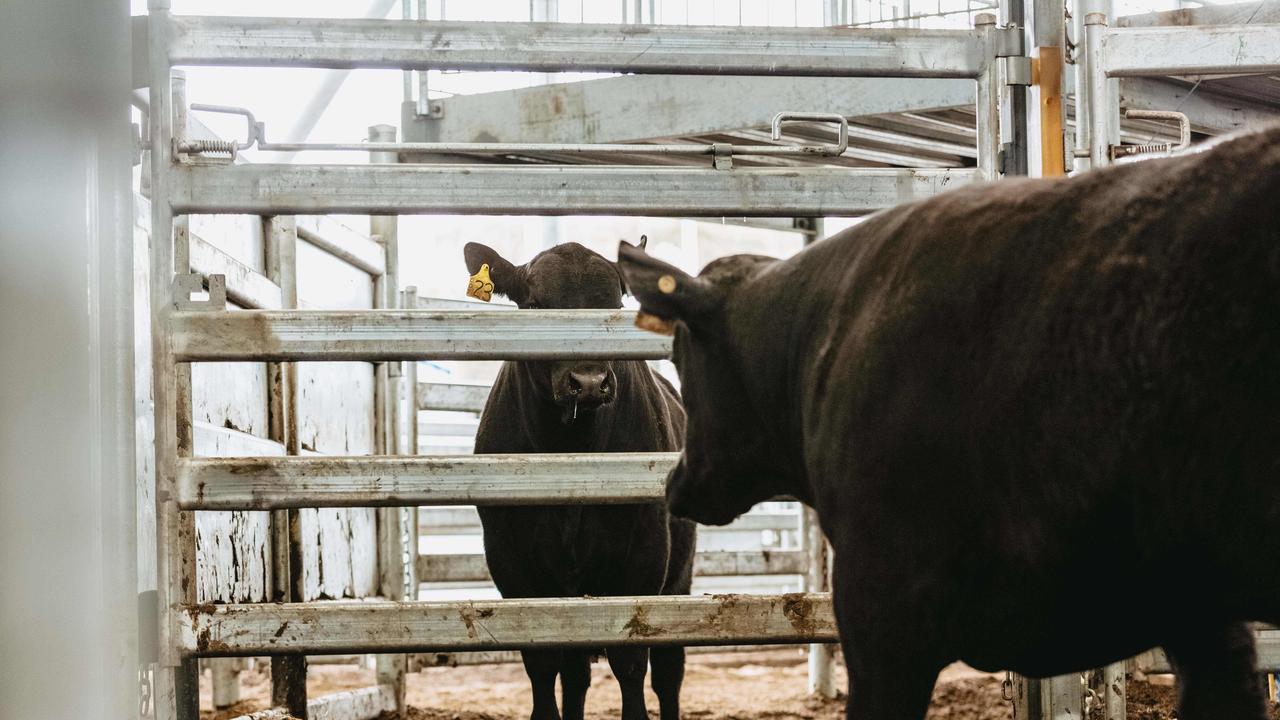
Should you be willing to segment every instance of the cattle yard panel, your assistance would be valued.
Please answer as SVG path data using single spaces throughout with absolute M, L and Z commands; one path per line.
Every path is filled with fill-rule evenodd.
M 209 277 L 210 300 L 193 302 L 188 243 L 173 234 L 175 214 L 245 212 L 264 215 L 342 212 L 374 214 L 457 213 L 719 215 L 857 215 L 974 179 L 996 177 L 999 58 L 1019 54 L 1018 32 L 997 28 L 987 15 L 970 31 L 872 30 L 760 28 L 652 28 L 491 23 L 432 24 L 426 37 L 417 23 L 261 18 L 173 18 L 167 0 L 149 0 L 148 34 L 153 251 L 151 284 L 160 650 L 157 704 L 159 718 L 195 718 L 195 657 L 203 656 L 509 648 L 556 645 L 800 643 L 836 640 L 829 596 L 821 594 L 495 601 L 490 603 L 352 602 L 198 605 L 190 582 L 195 573 L 190 508 L 201 505 L 201 487 L 186 484 L 191 472 L 210 468 L 191 456 L 190 367 L 197 360 L 292 362 L 324 360 L 384 361 L 378 372 L 377 449 L 388 455 L 397 452 L 396 411 L 403 383 L 392 360 L 432 357 L 515 358 L 547 356 L 547 350 L 471 347 L 450 355 L 443 337 L 434 346 L 417 339 L 451 323 L 448 315 L 395 311 L 394 220 L 382 238 L 386 255 L 381 269 L 374 254 L 354 255 L 348 261 L 367 270 L 379 270 L 377 311 L 332 314 L 291 310 L 282 294 L 281 309 L 225 313 L 218 272 Z M 174 113 L 169 68 L 180 64 L 453 69 L 591 70 L 628 72 L 969 78 L 978 82 L 978 170 L 724 170 L 479 167 L 299 166 L 176 163 Z M 650 357 L 654 351 L 626 349 L 626 334 L 595 328 L 596 347 L 608 347 L 608 356 Z M 458 346 L 483 320 L 477 315 L 451 326 Z M 522 326 L 556 321 L 551 313 L 520 313 Z M 384 566 L 382 595 L 394 598 L 404 573 L 389 579 Z M 369 330 L 367 335 L 325 321 L 342 317 Z M 581 199 L 556 195 L 555 187 L 581 192 Z M 380 680 L 395 672 L 394 659 L 379 671 Z M 227 508 L 256 502 L 251 497 L 223 503 Z M 276 507 L 306 504 L 297 494 Z M 383 543 L 388 559 L 403 549 Z M 577 355 L 596 357 L 603 351 L 583 349 Z M 247 293 L 243 277 L 232 284 Z
M 1077 56 L 1081 58 L 1078 87 L 1076 157 L 1082 161 L 1086 156 L 1090 167 L 1101 168 L 1114 162 L 1116 146 L 1111 143 L 1119 125 L 1120 110 L 1110 88 L 1116 78 L 1179 76 L 1204 76 L 1280 72 L 1280 24 L 1244 24 L 1109 28 L 1106 12 L 1076 13 L 1084 16 L 1078 28 L 1083 30 L 1083 45 Z M 1108 720 L 1124 717 L 1124 695 L 1122 690 L 1126 667 L 1121 662 L 1093 672 L 1091 683 L 1101 690 Z M 1079 686 L 1068 677 L 1043 683 L 1049 693 L 1043 705 L 1055 711 L 1067 711 L 1080 703 Z M 1259 668 L 1265 672 L 1280 668 L 1280 638 L 1274 630 L 1259 632 Z M 1162 654 L 1157 651 L 1142 655 L 1133 662 L 1134 667 L 1149 672 L 1166 672 L 1170 669 Z M 1168 146 L 1150 148 L 1168 153 Z
M 1116 78 L 1174 76 L 1199 76 L 1280 73 L 1280 24 L 1147 27 L 1109 27 L 1106 13 L 1088 13 L 1084 19 L 1084 74 L 1086 81 L 1080 89 L 1087 114 L 1088 137 L 1085 146 L 1092 167 L 1101 167 L 1113 162 L 1112 131 L 1119 126 L 1119 111 L 1110 92 L 1109 81 Z

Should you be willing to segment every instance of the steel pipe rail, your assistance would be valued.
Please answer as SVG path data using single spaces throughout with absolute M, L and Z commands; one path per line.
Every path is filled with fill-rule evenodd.
M 570 358 L 597 359 L 660 359 L 670 355 L 671 339 L 634 328 L 634 310 L 524 310 L 516 312 L 485 312 L 404 310 L 316 311 L 282 310 L 276 311 L 210 312 L 199 311 L 173 312 L 170 319 L 172 349 L 177 362 L 261 361 L 450 360 L 524 360 Z
M 657 502 L 663 500 L 666 474 L 677 463 L 677 453 L 610 453 L 596 454 L 474 455 L 444 456 L 298 456 L 238 458 L 181 458 L 177 464 L 175 498 L 181 510 L 257 510 L 311 507 L 353 507 L 443 505 L 529 505 L 618 504 Z
M 423 410 L 435 410 L 469 412 L 477 413 L 482 412 L 491 390 L 490 385 L 468 384 L 419 383 L 416 390 L 418 407 Z
M 1106 31 L 1103 41 L 1103 61 L 1106 76 L 1114 77 L 1271 73 L 1280 72 L 1280 24 L 1174 27 L 1113 28 Z
M 293 165 L 245 164 L 174 166 L 170 172 L 172 209 L 176 213 L 314 214 L 319 213 L 383 214 L 645 215 L 656 216 L 858 216 L 908 201 L 921 199 L 975 180 L 974 169 L 853 169 L 843 168 L 718 170 L 693 168 L 473 165 Z
M 584 599 L 536 599 L 451 602 L 317 602 L 281 604 L 189 605 L 174 611 L 182 651 L 188 655 L 205 656 L 263 655 L 296 652 L 312 654 L 339 654 L 355 652 L 432 652 L 557 647 L 608 647 L 612 646 L 786 644 L 836 641 L 837 634 L 830 595 L 796 593 L 777 596 L 731 595 L 639 597 L 607 597 Z
M 801 575 L 806 572 L 806 554 L 801 551 L 700 551 L 695 556 L 694 575 L 721 577 L 727 576 Z M 491 580 L 485 556 L 481 554 L 422 554 L 417 558 L 419 582 L 482 582 Z
M 397 20 L 173 16 L 170 25 L 170 62 L 174 65 L 263 66 L 564 72 L 881 77 L 975 78 L 984 68 L 986 51 L 982 34 L 967 30 L 677 26 L 652 27 L 639 25 L 488 22 L 413 22 Z

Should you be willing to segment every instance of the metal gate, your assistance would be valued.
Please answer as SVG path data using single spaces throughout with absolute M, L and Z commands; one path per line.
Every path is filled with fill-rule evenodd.
M 194 510 L 273 510 L 275 559 L 287 579 L 292 513 L 307 507 L 384 507 L 385 530 L 411 534 L 411 508 L 419 505 L 649 502 L 661 498 L 671 453 L 441 457 L 397 455 L 394 429 L 378 456 L 301 456 L 285 428 L 285 457 L 194 458 L 191 443 L 191 362 L 276 362 L 283 403 L 296 382 L 292 362 L 345 360 L 381 362 L 382 404 L 378 417 L 385 430 L 398 422 L 391 409 L 401 361 L 566 358 L 653 359 L 668 356 L 669 340 L 635 330 L 629 313 L 616 311 L 526 311 L 511 313 L 395 309 L 400 297 L 392 266 L 379 277 L 385 309 L 368 311 L 226 310 L 221 278 L 208 278 L 209 300 L 191 299 L 204 289 L 202 275 L 192 273 L 186 235 L 174 232 L 176 215 L 244 213 L 273 217 L 297 214 L 570 214 L 815 217 L 862 214 L 997 174 L 1000 58 L 1021 55 L 1021 35 L 982 15 L 973 30 L 673 27 L 460 22 L 202 17 L 171 17 L 167 0 L 149 0 L 149 45 L 153 333 L 160 668 L 156 684 L 157 717 L 197 718 L 195 658 L 271 654 L 281 674 L 298 670 L 305 654 L 471 651 L 553 646 L 780 644 L 835 641 L 836 633 L 829 594 L 427 602 L 411 601 L 412 550 L 383 566 L 386 600 L 213 605 L 194 602 Z M 189 162 L 176 134 L 169 71 L 176 65 L 271 66 L 861 77 L 968 78 L 977 82 L 978 168 L 974 169 L 731 168 L 732 147 L 713 151 L 713 168 L 456 165 L 244 165 Z M 306 714 L 305 685 L 295 680 L 281 702 L 294 714 Z M 404 671 L 389 654 L 385 676 Z M 382 240 L 393 253 L 394 220 Z M 403 572 L 404 583 L 388 582 L 387 572 Z M 278 597 L 295 599 L 286 581 Z M 287 238 L 288 222 L 271 224 Z

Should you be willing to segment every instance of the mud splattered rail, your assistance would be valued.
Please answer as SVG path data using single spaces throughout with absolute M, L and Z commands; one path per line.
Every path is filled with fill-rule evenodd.
M 220 458 L 179 458 L 176 477 L 176 501 L 183 510 L 256 510 L 307 507 L 454 505 L 610 504 L 658 502 L 664 497 L 665 476 L 678 459 L 678 453 L 612 453 L 600 454 L 471 455 L 467 456 L 312 456 Z
M 434 652 L 576 646 L 663 645 L 786 644 L 837 641 L 837 632 L 829 593 L 795 593 L 780 595 L 710 595 L 690 597 L 627 597 L 435 602 L 319 602 L 286 604 L 194 605 L 179 613 L 179 640 L 185 654 L 201 656 L 261 655 L 286 652 L 321 654 L 360 652 Z

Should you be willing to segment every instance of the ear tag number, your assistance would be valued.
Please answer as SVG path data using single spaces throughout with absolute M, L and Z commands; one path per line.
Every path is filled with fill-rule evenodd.
M 490 277 L 489 264 L 482 264 L 478 272 L 471 276 L 466 293 L 467 296 L 475 298 L 485 302 L 489 302 L 492 296 L 494 285 Z

